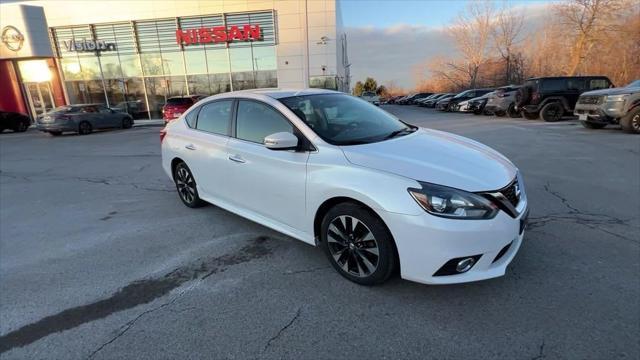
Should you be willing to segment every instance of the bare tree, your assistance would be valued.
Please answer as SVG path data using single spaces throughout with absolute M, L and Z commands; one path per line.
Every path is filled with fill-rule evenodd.
M 561 24 L 567 27 L 568 30 L 575 32 L 575 39 L 571 47 L 570 56 L 566 71 L 568 75 L 575 75 L 584 59 L 588 56 L 593 46 L 597 41 L 599 37 L 604 37 L 608 31 L 616 30 L 616 25 L 615 16 L 623 6 L 624 0 L 572 0 L 556 5 L 557 13 Z
M 489 40 L 492 33 L 493 22 L 492 22 L 495 12 L 494 8 L 491 2 L 487 1 L 473 1 L 468 4 L 465 12 L 459 15 L 454 24 L 448 30 L 464 60 L 462 64 L 454 63 L 449 64 L 452 69 L 459 72 L 465 73 L 468 78 L 470 87 L 475 88 L 480 67 L 485 59 Z
M 517 14 L 511 9 L 504 6 L 499 12 L 496 18 L 494 27 L 492 33 L 494 44 L 505 64 L 505 83 L 509 84 L 514 80 L 522 80 L 520 79 L 514 79 L 518 73 L 519 57 L 515 52 L 515 48 L 520 39 L 520 35 L 522 31 L 524 18 L 522 14 Z

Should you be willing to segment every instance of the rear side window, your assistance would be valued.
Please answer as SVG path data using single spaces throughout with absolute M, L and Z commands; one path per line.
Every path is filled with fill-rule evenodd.
M 550 91 L 554 91 L 565 90 L 566 80 L 564 79 L 544 79 L 542 83 L 542 89 L 545 90 Z
M 167 104 L 170 105 L 189 105 L 193 103 L 193 100 L 190 98 L 170 98 L 167 100 Z
M 570 90 L 577 90 L 581 91 L 585 89 L 584 84 L 585 80 L 583 79 L 568 79 L 567 82 L 567 89 Z
M 187 124 L 190 128 L 195 128 L 196 124 L 197 116 L 200 109 L 201 108 L 197 108 L 195 109 L 194 109 L 185 116 L 185 120 Z
M 279 132 L 286 132 L 293 133 L 293 127 L 284 116 L 274 109 L 269 106 L 253 101 L 246 101 L 240 100 L 238 106 L 236 121 L 236 134 L 237 138 L 257 143 L 263 144 L 266 136 Z
M 231 116 L 231 112 L 233 101 L 231 100 L 222 100 L 205 104 L 201 107 L 197 117 L 197 121 L 196 128 L 199 130 L 222 135 L 229 135 Z

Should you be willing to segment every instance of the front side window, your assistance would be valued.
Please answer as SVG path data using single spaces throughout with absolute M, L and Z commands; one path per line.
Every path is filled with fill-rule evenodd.
M 314 95 L 295 96 L 279 100 L 291 110 L 323 139 L 328 142 L 335 145 L 352 145 L 369 143 L 379 141 L 415 130 L 409 127 L 385 111 L 365 101 L 355 97 L 343 94 L 318 94 Z
M 604 89 L 609 88 L 610 84 L 606 79 L 591 79 L 589 83 L 589 89 L 592 90 Z
M 286 132 L 293 133 L 293 127 L 285 117 L 276 110 L 267 105 L 252 101 L 239 100 L 236 119 L 236 137 L 240 139 L 262 144 L 264 143 L 264 138 L 269 135 L 280 132 Z
M 229 135 L 230 124 L 231 120 L 231 112 L 233 100 L 222 100 L 205 104 L 201 108 L 198 114 L 196 128 L 200 130 L 216 134 L 225 135 Z

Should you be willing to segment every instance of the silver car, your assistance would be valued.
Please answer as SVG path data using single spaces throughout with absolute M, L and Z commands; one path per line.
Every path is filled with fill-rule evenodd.
M 133 127 L 133 118 L 129 114 L 108 108 L 101 104 L 80 104 L 76 105 L 67 105 L 56 108 L 40 116 L 36 120 L 36 128 L 41 131 L 56 136 L 66 132 L 74 132 L 83 135 L 88 134 L 97 129 L 120 128 L 127 129 Z
M 490 95 L 484 108 L 484 112 L 491 113 L 499 117 L 507 115 L 512 118 L 516 118 L 521 116 L 515 107 L 515 97 L 518 90 L 521 86 L 517 85 L 509 85 L 497 89 Z

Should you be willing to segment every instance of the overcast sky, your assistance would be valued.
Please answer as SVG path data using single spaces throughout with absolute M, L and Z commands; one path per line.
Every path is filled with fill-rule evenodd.
M 445 29 L 467 5 L 467 1 L 430 1 L 392 0 L 382 1 L 360 0 L 341 0 L 341 11 L 348 38 L 348 54 L 351 65 L 352 85 L 359 80 L 364 80 L 366 76 L 373 76 L 380 84 L 392 81 L 398 86 L 406 88 L 414 88 L 418 79 L 416 70 L 434 56 L 446 56 L 455 54 L 455 47 L 446 33 Z M 524 11 L 529 30 L 533 24 L 540 22 L 544 13 L 544 9 L 551 1 L 547 0 L 509 1 L 509 5 L 518 11 Z M 496 1 L 496 6 L 500 6 L 504 1 Z

